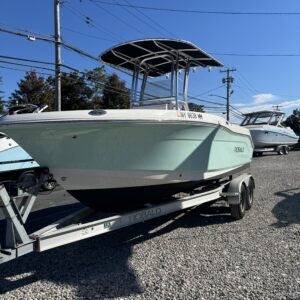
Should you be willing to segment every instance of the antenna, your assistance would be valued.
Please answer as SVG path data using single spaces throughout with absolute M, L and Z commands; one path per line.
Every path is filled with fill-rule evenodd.
M 277 105 L 273 105 L 275 106 L 271 106 L 275 108 L 275 110 L 279 111 L 280 109 L 279 108 L 283 106 Z

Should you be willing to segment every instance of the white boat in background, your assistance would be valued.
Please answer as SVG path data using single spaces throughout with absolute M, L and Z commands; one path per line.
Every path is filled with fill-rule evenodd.
M 39 166 L 29 154 L 23 149 L 12 139 L 6 135 L 0 132 L 0 173 L 5 172 L 9 172 L 22 169 L 30 169 Z
M 275 151 L 279 154 L 287 154 L 291 145 L 297 144 L 299 138 L 292 129 L 283 126 L 282 123 L 285 113 L 284 112 L 269 110 L 264 110 L 266 111 L 261 111 L 244 114 L 245 116 L 244 120 L 242 121 L 241 125 L 249 129 L 252 137 L 255 148 L 254 153 L 262 155 L 264 152 Z
M 32 170 L 39 167 L 39 164 L 21 147 L 11 138 L 4 134 L 0 132 L 0 181 L 7 181 L 14 180 L 22 174 L 28 170 Z M 17 105 L 9 108 L 8 115 L 15 115 L 27 113 L 39 113 L 45 110 L 49 106 L 45 105 L 40 107 L 32 104 L 25 105 Z M 41 188 L 48 191 L 55 189 L 56 183 L 50 176 L 49 179 L 44 181 Z
M 180 192 L 211 184 L 248 168 L 252 158 L 253 146 L 249 129 L 229 123 L 223 118 L 208 114 L 189 111 L 187 89 L 190 68 L 201 67 L 222 67 L 221 63 L 191 43 L 174 39 L 147 39 L 134 41 L 118 45 L 108 50 L 101 55 L 103 62 L 119 70 L 133 73 L 131 93 L 131 109 L 115 110 L 98 110 L 51 112 L 0 117 L 0 128 L 14 139 L 32 155 L 41 166 L 48 167 L 55 180 L 72 195 L 87 206 L 97 209 L 120 207 L 129 207 L 133 204 L 166 198 Z M 179 70 L 183 70 L 183 84 L 179 80 Z

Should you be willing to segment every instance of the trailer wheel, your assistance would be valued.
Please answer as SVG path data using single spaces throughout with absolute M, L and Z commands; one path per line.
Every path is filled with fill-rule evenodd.
M 283 151 L 286 156 L 289 152 L 289 147 L 287 146 L 285 146 L 283 150 Z
M 253 152 L 253 157 L 258 157 L 263 155 L 263 152 Z
M 284 154 L 284 150 L 283 147 L 279 147 L 277 152 L 279 156 L 280 155 L 283 155 Z
M 232 204 L 230 205 L 231 213 L 232 217 L 237 220 L 242 219 L 244 216 L 246 208 L 246 204 L 248 200 L 248 193 L 247 189 L 244 184 L 242 184 L 240 192 L 240 203 L 238 204 Z
M 46 191 L 50 191 L 54 190 L 55 186 L 56 188 L 56 183 L 55 181 L 51 181 L 49 180 L 42 184 L 41 189 L 42 187 L 42 190 Z
M 254 183 L 253 179 L 250 178 L 249 183 L 247 189 L 248 194 L 246 204 L 246 210 L 248 210 L 252 207 L 254 199 Z

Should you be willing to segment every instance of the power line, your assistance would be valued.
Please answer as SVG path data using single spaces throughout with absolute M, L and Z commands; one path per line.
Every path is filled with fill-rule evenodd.
M 212 101 L 201 98 L 199 98 L 196 96 L 188 95 L 188 98 L 191 99 L 201 102 L 203 102 L 213 104 L 220 106 L 224 106 L 226 105 L 218 102 L 216 102 Z
M 235 87 L 237 87 L 243 90 L 248 92 L 248 95 L 252 96 L 253 95 L 249 92 L 256 93 L 260 93 L 260 92 L 256 90 L 252 90 L 254 89 L 248 87 L 244 85 L 245 86 L 242 86 L 235 84 Z
M 243 115 L 243 112 L 234 107 L 235 106 L 229 105 L 231 110 L 234 110 L 237 114 L 242 115 Z
M 0 55 L 0 58 L 4 58 L 14 60 L 24 61 L 36 63 L 51 65 L 55 65 L 54 63 L 50 62 L 41 61 L 37 60 L 34 60 L 22 58 L 9 56 Z
M 149 20 L 150 21 L 159 28 L 160 28 L 164 31 L 169 35 L 174 36 L 172 37 L 176 37 L 173 33 L 168 30 L 160 24 L 146 14 L 141 11 L 137 8 L 132 5 L 128 0 L 122 0 L 124 1 L 134 9 Z
M 15 30 L 23 32 L 30 35 L 34 35 L 38 34 L 39 36 L 43 36 L 47 38 L 52 38 L 53 36 L 51 34 L 39 32 L 34 32 L 30 30 L 26 29 L 22 29 L 17 27 L 13 27 L 9 25 L 2 22 L 0 22 L 0 24 L 4 25 L 6 27 L 11 28 Z
M 238 79 L 239 77 L 242 82 L 243 82 L 255 92 L 259 92 L 258 91 L 246 77 L 245 79 L 245 77 L 238 69 L 237 73 L 238 71 Z
M 67 28 L 63 26 L 62 25 L 61 29 L 69 31 L 77 34 L 91 38 L 98 39 L 98 40 L 102 40 L 112 42 L 119 42 L 115 40 L 108 39 L 101 37 L 96 36 L 84 33 L 73 30 L 74 29 Z
M 72 7 L 68 4 L 69 5 L 64 4 L 63 6 L 73 14 L 83 21 L 86 24 L 100 32 L 108 35 L 112 37 L 113 38 L 118 38 L 118 36 L 112 32 L 108 30 L 94 21 L 91 17 L 87 16 L 86 16 L 81 12 L 77 10 L 78 9 Z
M 81 55 L 89 58 L 99 63 L 100 62 L 99 58 L 96 57 L 76 47 L 71 45 L 64 42 L 63 41 L 62 46 L 65 48 L 73 51 Z
M 224 85 L 223 83 L 222 85 L 221 85 L 217 87 L 206 91 L 201 93 L 201 94 L 196 95 L 195 97 L 199 97 L 206 94 L 219 89 L 225 86 Z
M 74 46 L 63 41 L 61 44 L 64 48 L 71 50 L 81 55 L 89 58 L 99 63 L 99 59 L 96 57 Z M 24 37 L 28 38 L 31 37 L 27 35 L 20 32 L 15 31 L 7 29 L 1 28 L 0 27 L 0 32 L 3 32 L 15 35 Z M 39 40 L 48 42 L 53 43 L 55 43 L 54 39 L 48 39 L 39 37 L 35 35 L 36 36 L 32 36 L 33 40 Z
M 206 109 L 224 109 L 225 106 L 217 107 L 219 106 L 208 106 L 204 105 L 202 106 Z
M 30 35 L 15 31 L 9 29 L 1 28 L 0 27 L 0 32 L 2 32 L 16 35 L 20 36 L 25 37 L 30 40 L 32 41 L 37 40 L 45 41 L 47 42 L 54 43 L 54 41 L 53 39 L 38 37 L 37 35 L 31 36 L 33 35 Z
M 102 10 L 103 10 L 108 14 L 112 16 L 116 19 L 124 24 L 130 28 L 133 29 L 141 34 L 145 36 L 147 36 L 148 35 L 144 32 L 140 30 L 134 26 L 120 18 L 121 17 L 117 16 L 108 10 L 103 7 L 98 5 L 98 4 L 94 2 L 96 1 L 88 0 L 92 3 L 97 7 Z M 115 3 L 114 3 L 114 5 L 119 5 Z
M 129 14 L 136 18 L 138 20 L 142 23 L 147 25 L 147 27 L 151 27 L 152 29 L 160 34 L 165 35 L 165 33 L 162 33 L 162 31 L 153 26 L 151 23 L 147 22 L 142 18 L 135 14 L 126 7 L 120 5 L 120 3 L 118 1 L 114 0 L 115 3 Z M 137 10 L 138 9 L 134 9 L 140 14 L 142 13 Z M 123 1 L 125 1 L 129 4 L 127 5 L 132 5 L 126 0 Z M 144 17 L 148 15 L 144 14 L 143 14 Z M 151 22 L 153 22 L 152 20 Z
M 231 115 L 232 115 L 237 118 L 241 120 L 244 119 L 244 118 L 237 114 L 232 111 L 230 111 Z
M 97 83 L 105 85 L 108 90 L 119 94 L 128 95 L 124 91 L 107 84 L 105 81 L 100 81 Z M 30 72 L 34 70 L 27 69 L 28 70 L 2 66 L 0 64 L 0 68 L 16 71 L 26 72 Z M 53 76 L 53 74 L 52 74 L 41 72 L 35 70 L 34 71 L 35 73 L 49 76 Z M 87 75 L 87 73 L 86 72 L 82 72 L 73 68 L 66 66 L 65 67 L 75 71 L 77 71 L 77 73 L 79 73 Z M 85 80 L 90 81 L 91 81 L 89 78 L 85 77 Z M 71 73 L 63 72 L 65 74 L 69 74 Z M 1 60 L 0 63 L 2 63 Z M 34 67 L 36 67 L 35 65 Z
M 31 70 L 27 70 L 15 68 L 8 67 L 4 66 L 0 66 L 0 68 L 5 69 L 16 71 L 27 72 L 33 71 Z M 52 76 L 53 74 L 46 73 L 37 71 L 34 71 L 35 73 L 49 76 Z
M 0 55 L 0 57 L 5 58 L 7 58 L 13 60 L 17 60 L 22 61 L 40 63 L 45 64 L 55 65 L 55 63 L 47 62 L 40 61 L 22 58 L 9 56 Z M 54 71 L 54 69 L 46 68 L 34 65 L 24 64 L 8 61 L 6 61 L 0 60 L 0 63 L 4 63 L 9 64 L 23 66 L 47 70 Z M 84 72 L 77 69 L 64 64 L 61 64 L 61 67 L 71 70 L 77 73 L 79 73 L 85 76 L 86 76 L 90 73 L 88 72 Z M 110 86 L 104 81 L 98 81 L 98 83 L 102 84 L 106 84 L 106 86 Z M 23 71 L 27 72 L 27 70 L 16 69 L 10 68 L 10 69 L 19 71 Z M 51 76 L 54 74 L 41 73 L 41 72 L 34 71 L 37 73 L 45 74 Z M 91 81 L 87 78 L 89 77 L 85 77 L 86 80 Z M 115 87 L 111 86 L 109 87 L 113 88 Z
M 213 11 L 191 10 L 182 9 L 164 8 L 144 6 L 143 6 L 120 4 L 120 6 L 122 6 L 132 8 L 136 8 L 145 10 L 164 11 L 168 12 L 185 13 L 203 14 L 230 15 L 263 15 L 272 15 L 276 16 L 285 15 L 300 15 L 300 12 L 251 12 L 229 11 Z M 98 0 L 90 0 L 91 2 L 104 4 L 107 5 L 116 6 L 117 4 L 109 2 Z
M 300 55 L 300 54 L 246 54 L 230 53 L 226 53 L 210 52 L 210 54 L 214 55 L 223 56 L 227 56 L 244 57 L 299 57 Z
M 17 57 L 8 56 L 0 55 L 0 58 L 4 58 L 12 60 L 16 60 L 21 61 L 30 62 L 43 64 L 52 65 L 53 65 L 54 67 L 55 63 L 42 61 L 29 59 Z M 68 69 L 76 72 L 81 73 L 79 70 L 64 64 L 61 64 L 61 66 Z M 37 67 L 38 69 L 38 66 L 30 66 L 32 67 Z M 17 64 L 15 63 L 11 62 L 13 63 L 11 64 Z M 8 60 L 7 63 L 9 62 Z M 31 65 L 27 65 L 29 66 Z
M 19 63 L 6 61 L 4 60 L 0 60 L 0 63 L 2 63 L 14 65 L 28 67 L 36 68 L 44 70 L 53 71 L 53 72 L 56 70 L 49 68 L 43 67 L 32 65 Z

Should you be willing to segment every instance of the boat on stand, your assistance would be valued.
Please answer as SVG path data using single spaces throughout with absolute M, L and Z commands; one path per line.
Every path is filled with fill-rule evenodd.
M 0 118 L 0 129 L 15 140 L 43 167 L 47 167 L 57 182 L 80 202 L 97 210 L 116 208 L 126 208 L 155 200 L 164 200 L 179 192 L 187 191 L 211 184 L 249 168 L 253 151 L 253 143 L 248 129 L 228 122 L 223 118 L 210 114 L 189 111 L 188 100 L 188 83 L 191 68 L 204 67 L 223 67 L 220 62 L 190 42 L 174 39 L 143 39 L 120 44 L 105 51 L 101 56 L 103 63 L 119 70 L 132 74 L 131 98 L 130 109 L 103 109 L 51 112 L 32 114 L 8 115 Z

